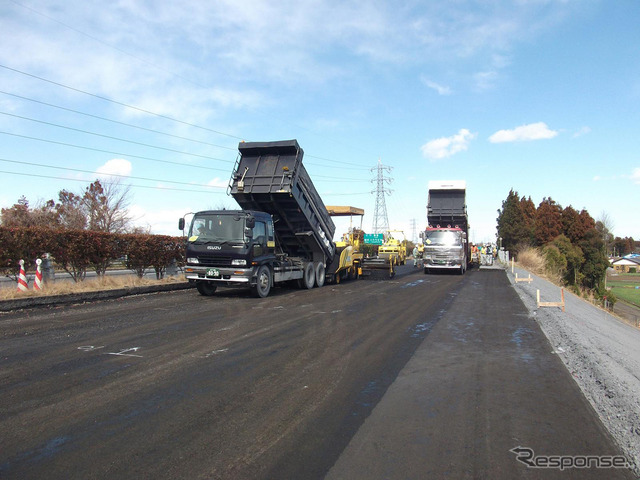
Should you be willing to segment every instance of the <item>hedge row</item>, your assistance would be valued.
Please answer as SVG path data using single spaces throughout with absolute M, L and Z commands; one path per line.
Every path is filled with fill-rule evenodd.
M 36 267 L 35 260 L 44 257 L 48 254 L 57 267 L 69 273 L 76 282 L 84 279 L 88 269 L 93 269 L 100 276 L 104 275 L 107 267 L 117 259 L 126 258 L 126 267 L 142 277 L 147 269 L 153 268 L 158 278 L 163 278 L 167 266 L 175 262 L 183 265 L 184 251 L 184 238 L 170 236 L 143 234 L 116 234 L 84 230 L 58 230 L 36 227 L 0 227 L 0 268 L 3 274 L 16 275 L 19 270 L 19 259 L 25 259 L 25 271 L 34 271 Z

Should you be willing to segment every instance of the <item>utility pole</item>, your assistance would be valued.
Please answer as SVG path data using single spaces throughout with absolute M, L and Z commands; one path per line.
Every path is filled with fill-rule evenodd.
M 384 175 L 385 171 L 390 173 L 393 167 L 382 165 L 380 158 L 376 167 L 371 168 L 371 172 L 376 172 L 376 178 L 371 180 L 371 181 L 376 183 L 376 189 L 370 193 L 376 193 L 376 199 L 374 216 L 372 229 L 372 233 L 386 233 L 389 229 L 389 225 L 386 207 L 385 197 L 385 193 L 391 194 L 392 190 L 385 188 L 385 183 L 390 184 L 393 180 L 393 179 Z

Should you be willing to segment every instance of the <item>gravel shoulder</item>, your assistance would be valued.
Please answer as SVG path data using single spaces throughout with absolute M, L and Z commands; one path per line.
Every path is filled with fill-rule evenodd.
M 626 323 L 618 318 L 565 290 L 565 313 L 558 307 L 537 307 L 537 290 L 540 290 L 540 302 L 560 302 L 561 288 L 546 280 L 531 274 L 532 282 L 515 282 L 515 273 L 520 278 L 528 277 L 530 272 L 517 268 L 512 271 L 510 267 L 506 272 L 510 281 L 534 319 L 538 323 L 559 356 L 606 427 L 634 466 L 634 473 L 640 477 L 640 329 Z

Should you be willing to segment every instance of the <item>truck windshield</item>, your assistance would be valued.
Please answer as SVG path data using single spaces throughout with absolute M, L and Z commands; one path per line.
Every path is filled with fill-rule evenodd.
M 193 219 L 189 233 L 189 239 L 193 241 L 204 242 L 244 242 L 244 217 L 225 214 L 199 214 Z
M 449 231 L 432 231 L 426 233 L 425 245 L 429 245 L 444 246 L 449 246 L 460 245 L 461 241 L 459 232 Z

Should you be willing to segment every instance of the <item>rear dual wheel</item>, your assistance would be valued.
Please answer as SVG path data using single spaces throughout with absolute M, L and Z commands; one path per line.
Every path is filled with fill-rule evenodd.
M 304 268 L 304 273 L 302 281 L 302 287 L 308 289 L 314 288 L 315 283 L 316 275 L 313 263 L 308 263 Z
M 324 285 L 325 281 L 326 272 L 324 263 L 320 262 L 317 262 L 314 268 L 315 272 L 315 282 L 317 287 L 321 287 Z

